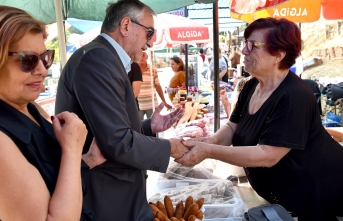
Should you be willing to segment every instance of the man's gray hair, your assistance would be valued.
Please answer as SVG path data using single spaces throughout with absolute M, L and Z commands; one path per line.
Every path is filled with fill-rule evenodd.
M 125 17 L 128 17 L 134 21 L 138 22 L 143 18 L 144 14 L 145 11 L 149 13 L 151 16 L 156 16 L 156 14 L 150 7 L 146 5 L 142 2 L 138 0 L 119 0 L 115 3 L 109 3 L 109 4 L 106 10 L 106 15 L 101 28 L 101 33 L 107 33 L 112 32 L 118 28 L 122 19 Z

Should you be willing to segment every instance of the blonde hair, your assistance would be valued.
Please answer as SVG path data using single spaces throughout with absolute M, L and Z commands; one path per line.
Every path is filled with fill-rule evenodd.
M 17 43 L 18 43 L 25 34 L 29 32 L 33 33 L 42 34 L 44 39 L 46 39 L 47 35 L 44 23 L 35 19 L 28 13 L 20 9 L 12 7 L 6 6 L 0 6 L 0 69 L 4 65 L 7 60 L 8 56 L 9 48 L 13 47 Z

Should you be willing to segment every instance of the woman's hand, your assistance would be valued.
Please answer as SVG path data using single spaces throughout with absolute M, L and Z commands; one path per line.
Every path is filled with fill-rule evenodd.
M 62 153 L 72 153 L 81 156 L 87 133 L 87 130 L 85 125 L 82 121 L 76 114 L 68 112 L 63 112 L 53 117 L 51 117 L 52 121 L 53 128 L 57 139 L 62 149 Z
M 185 166 L 192 167 L 195 165 L 199 164 L 201 162 L 205 159 L 209 157 L 210 155 L 211 150 L 209 144 L 206 144 L 202 142 L 198 142 L 190 139 L 186 141 L 183 140 L 182 143 L 184 145 L 189 148 L 190 148 L 190 151 L 186 153 L 183 157 L 180 158 L 175 160 L 176 162 L 181 164 Z
M 199 142 L 201 142 L 211 144 L 215 144 L 215 142 L 214 138 L 210 137 L 194 137 L 196 138 L 191 138 L 187 139 L 187 140 L 188 141 Z M 184 139 L 181 140 L 184 141 L 186 141 L 186 140 L 182 140 Z
M 91 169 L 105 162 L 108 159 L 105 159 L 95 139 L 94 137 L 90 147 L 89 151 L 85 154 L 82 155 L 82 158 L 85 162 L 90 168 Z

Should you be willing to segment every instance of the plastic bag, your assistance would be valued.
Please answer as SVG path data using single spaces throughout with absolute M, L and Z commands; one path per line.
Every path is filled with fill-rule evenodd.
M 341 83 L 333 84 L 328 84 L 327 86 L 327 90 L 326 95 L 327 93 L 327 98 L 333 100 L 331 101 L 336 101 L 338 99 L 343 98 L 343 82 L 339 82 Z
M 178 125 L 175 130 L 175 137 L 179 138 L 184 137 L 189 137 L 193 138 L 198 137 L 206 137 L 212 135 L 208 126 L 209 123 L 209 119 L 205 118 L 202 119 L 194 120 L 189 122 L 185 124 Z
M 189 172 L 192 168 L 193 167 L 187 167 L 180 164 L 174 161 L 170 161 L 167 169 L 166 173 L 162 174 L 161 175 L 162 178 L 167 179 L 184 179 L 184 178 Z
M 164 179 L 175 179 L 180 180 L 192 178 L 199 179 L 216 179 L 220 178 L 214 175 L 213 174 L 214 169 L 215 171 L 217 161 L 216 160 L 206 159 L 201 163 L 193 167 L 187 167 L 177 163 L 174 161 L 170 161 L 166 173 L 162 174 L 161 173 L 161 178 Z M 166 188 L 170 188 L 168 187 L 163 187 Z

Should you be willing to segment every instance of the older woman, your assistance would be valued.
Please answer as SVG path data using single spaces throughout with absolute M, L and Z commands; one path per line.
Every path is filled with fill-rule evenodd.
M 169 95 L 170 100 L 173 101 L 173 99 L 175 95 L 175 88 L 178 87 L 185 87 L 186 85 L 185 64 L 184 66 L 183 60 L 179 57 L 172 57 L 170 60 L 170 64 L 173 71 L 174 71 L 174 75 L 171 79 L 169 85 L 170 92 Z
M 306 220 L 336 220 L 335 216 L 343 214 L 343 178 L 342 174 L 343 166 L 343 148 L 331 138 L 322 125 L 317 106 L 313 93 L 307 84 L 296 75 L 289 70 L 301 50 L 301 32 L 295 24 L 285 19 L 264 18 L 256 20 L 247 27 L 244 34 L 245 44 L 243 51 L 245 68 L 253 77 L 246 84 L 241 92 L 236 106 L 227 125 L 223 126 L 211 137 L 202 139 L 185 141 L 185 145 L 194 149 L 177 161 L 187 166 L 194 165 L 206 158 L 217 159 L 235 165 L 244 167 L 248 180 L 257 193 L 271 203 L 277 203 L 282 205 L 301 221 Z
M 87 133 L 86 125 L 73 113 L 64 112 L 52 118 L 52 124 L 43 118 L 31 102 L 38 98 L 45 77 L 54 59 L 54 50 L 46 50 L 44 42 L 47 35 L 44 24 L 34 19 L 24 11 L 12 7 L 0 6 L 0 138 L 0 216 L 1 220 L 80 220 L 82 201 L 81 175 L 80 175 L 82 151 Z M 84 155 L 84 158 L 92 167 L 105 161 L 96 145 L 92 145 L 90 154 Z

